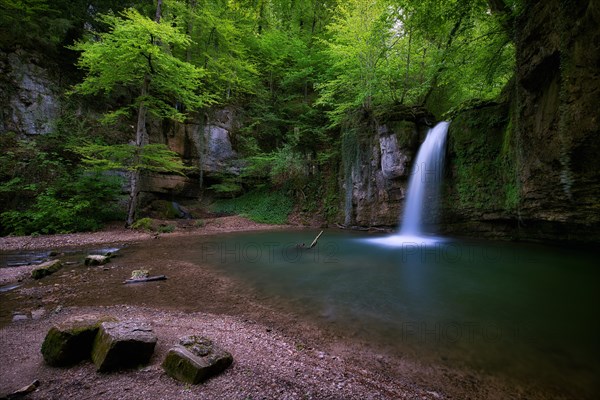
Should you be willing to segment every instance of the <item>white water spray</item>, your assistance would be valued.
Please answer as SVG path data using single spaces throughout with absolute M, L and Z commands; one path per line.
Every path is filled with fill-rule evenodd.
M 437 124 L 434 128 L 430 129 L 418 152 L 416 160 L 413 166 L 409 182 L 404 210 L 400 224 L 399 234 L 382 238 L 368 240 L 381 244 L 396 246 L 402 246 L 408 243 L 431 244 L 438 242 L 439 238 L 424 235 L 423 229 L 425 213 L 436 213 L 440 194 L 440 189 L 442 181 L 445 157 L 445 144 L 449 123 L 444 121 Z M 430 223 L 432 218 L 428 218 Z
M 416 161 L 413 167 L 409 182 L 403 216 L 401 223 L 400 234 L 410 236 L 421 236 L 423 232 L 423 214 L 427 211 L 437 212 L 437 204 L 439 200 L 440 188 L 442 180 L 445 157 L 445 144 L 449 123 L 445 121 L 437 124 L 434 128 L 430 129 L 425 140 L 419 150 Z

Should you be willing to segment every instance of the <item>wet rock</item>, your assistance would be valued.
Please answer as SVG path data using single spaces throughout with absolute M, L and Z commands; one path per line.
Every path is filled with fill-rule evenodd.
M 85 258 L 85 262 L 84 262 L 86 266 L 94 266 L 103 265 L 109 262 L 110 260 L 110 256 L 104 255 L 89 255 Z
M 54 326 L 49 330 L 42 345 L 41 351 L 46 363 L 52 366 L 62 367 L 73 365 L 84 359 L 89 359 L 91 352 L 93 343 L 102 322 L 114 320 L 114 318 L 106 316 L 101 317 L 95 316 L 78 316 L 69 319 L 62 323 Z
M 218 374 L 230 366 L 233 361 L 232 355 L 215 345 L 210 339 L 200 336 L 187 336 L 179 340 L 179 344 L 170 349 L 162 364 L 163 368 L 168 375 L 180 381 L 192 384 L 197 384 L 202 382 L 213 376 Z
M 36 320 L 41 319 L 45 314 L 46 316 L 46 310 L 42 308 L 34 310 L 31 313 L 32 319 Z
M 105 322 L 101 324 L 100 329 L 94 341 L 92 352 L 92 360 L 96 366 L 98 371 L 102 372 L 135 367 L 148 363 L 153 353 L 157 340 L 157 338 L 149 324 L 135 321 L 128 321 L 126 322 Z
M 40 279 L 57 271 L 63 266 L 60 260 L 52 260 L 41 264 L 35 269 L 31 273 L 32 278 L 36 279 Z
M 28 319 L 28 316 L 24 314 L 18 313 L 17 313 L 13 315 L 12 322 L 24 321 Z

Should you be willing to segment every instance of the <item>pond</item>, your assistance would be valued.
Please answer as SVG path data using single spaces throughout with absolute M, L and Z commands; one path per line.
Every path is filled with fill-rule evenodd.
M 597 378 L 600 374 L 599 272 L 596 252 L 531 244 L 451 239 L 422 243 L 417 240 L 398 243 L 392 246 L 371 239 L 382 237 L 343 231 L 325 231 L 314 249 L 297 248 L 297 244 L 311 244 L 313 231 L 246 233 L 197 238 L 179 249 L 179 257 L 189 262 L 208 264 L 249 284 L 265 296 L 344 333 L 382 345 L 425 361 L 441 362 L 458 367 L 463 366 L 557 390 L 578 397 L 595 397 L 598 393 Z

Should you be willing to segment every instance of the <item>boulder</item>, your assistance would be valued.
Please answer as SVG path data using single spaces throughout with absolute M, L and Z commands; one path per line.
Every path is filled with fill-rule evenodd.
M 125 322 L 105 322 L 101 324 L 100 329 L 94 341 L 92 352 L 92 360 L 96 366 L 98 371 L 102 372 L 135 367 L 148 363 L 153 353 L 157 340 L 157 338 L 149 324 L 135 321 L 127 321 Z
M 89 255 L 85 258 L 85 262 L 84 262 L 86 266 L 94 266 L 103 265 L 109 262 L 110 260 L 110 256 L 108 255 Z
M 232 364 L 233 360 L 232 355 L 215 345 L 210 339 L 200 336 L 187 336 L 180 339 L 180 343 L 170 349 L 161 365 L 167 374 L 177 380 L 191 384 L 197 384 L 202 382 L 215 375 L 220 373 Z
M 40 279 L 57 271 L 63 266 L 60 260 L 51 260 L 40 264 L 37 268 L 33 270 L 31 274 L 32 278 L 36 279 Z
M 102 322 L 114 320 L 114 318 L 107 316 L 78 316 L 69 319 L 62 323 L 54 326 L 49 330 L 42 345 L 41 352 L 46 363 L 52 366 L 63 367 L 73 365 L 84 359 L 89 359 L 91 352 L 93 343 L 100 326 Z

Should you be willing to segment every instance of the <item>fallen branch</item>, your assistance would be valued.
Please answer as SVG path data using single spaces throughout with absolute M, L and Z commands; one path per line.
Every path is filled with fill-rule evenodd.
M 313 248 L 317 243 L 318 240 L 323 233 L 323 231 L 321 231 L 313 241 L 311 244 L 309 248 Z
M 168 278 L 164 275 L 158 275 L 156 276 L 152 276 L 140 278 L 136 278 L 128 279 L 123 282 L 123 284 L 136 283 L 165 280 Z

